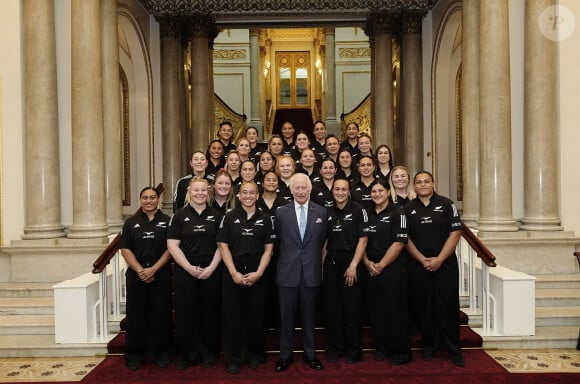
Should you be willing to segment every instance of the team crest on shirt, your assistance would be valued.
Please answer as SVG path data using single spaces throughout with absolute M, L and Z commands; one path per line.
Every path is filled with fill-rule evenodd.
M 363 231 L 364 232 L 370 232 L 375 233 L 376 231 L 376 226 L 370 226 L 366 227 Z
M 254 225 L 258 226 L 262 226 L 264 225 L 263 220 L 264 219 L 258 219 L 260 220 L 256 220 L 254 224 Z
M 433 212 L 443 212 L 443 206 L 436 206 L 435 208 L 434 206 Z
M 349 213 L 350 214 L 346 214 L 343 219 L 345 221 L 352 221 L 352 218 L 353 214 Z
M 167 227 L 167 223 L 165 222 L 159 222 L 156 226 L 156 227 L 165 228 Z
M 320 177 L 314 177 L 312 180 L 312 182 L 319 182 L 320 181 Z
M 154 239 L 155 237 L 155 236 L 154 232 L 144 232 L 143 235 L 142 239 Z
M 432 223 L 432 217 L 430 216 L 425 216 L 420 218 L 420 224 L 427 224 Z
M 205 220 L 208 221 L 215 222 L 215 216 L 211 215 L 210 215 L 208 216 L 207 216 Z
M 386 223 L 390 223 L 390 216 L 384 216 L 386 217 L 382 217 L 380 220 L 380 222 Z

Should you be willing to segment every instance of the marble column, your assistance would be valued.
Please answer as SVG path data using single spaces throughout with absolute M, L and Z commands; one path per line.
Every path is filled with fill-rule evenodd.
M 73 186 L 73 223 L 70 228 L 68 238 L 96 238 L 108 236 L 108 226 L 106 222 L 106 208 L 103 121 L 103 101 L 101 58 L 100 21 L 100 2 L 96 0 L 72 0 L 71 15 L 72 22 L 71 29 L 72 40 L 71 55 L 72 89 L 71 93 Z
M 210 138 L 214 136 L 214 115 L 210 113 L 210 102 L 213 102 L 213 88 L 210 89 L 212 83 L 210 77 L 212 71 L 210 67 L 212 53 L 208 47 L 210 42 L 216 37 L 216 28 L 215 23 L 210 16 L 196 14 L 190 19 L 191 34 L 190 32 L 191 50 L 191 123 L 192 129 L 190 147 L 186 150 L 190 154 L 197 150 L 206 151 Z M 209 101 L 208 94 L 212 94 L 212 99 Z
M 524 70 L 524 183 L 525 187 L 523 230 L 552 231 L 561 230 L 559 214 L 558 166 L 557 97 L 557 44 L 543 36 L 539 28 L 540 15 L 545 9 L 556 5 L 556 0 L 525 1 Z
M 326 47 L 325 48 L 325 95 L 325 111 L 326 115 L 325 122 L 328 134 L 333 134 L 340 138 L 341 134 L 341 122 L 337 115 L 336 100 L 336 76 L 335 53 L 335 28 L 325 28 Z
M 394 29 L 395 18 L 391 15 L 387 13 L 373 13 L 369 16 L 365 28 L 365 32 L 369 37 L 371 48 L 371 131 L 374 145 L 377 146 L 384 143 L 392 145 L 394 137 L 393 81 L 392 68 L 392 37 Z
M 479 146 L 480 156 L 480 214 L 477 228 L 482 231 L 497 232 L 518 230 L 512 212 L 512 171 L 511 126 L 510 74 L 509 29 L 509 15 L 508 2 L 501 0 L 489 0 L 480 2 L 480 57 L 482 61 L 480 67 L 480 142 Z
M 163 181 L 165 188 L 162 205 L 164 209 L 171 211 L 174 191 L 177 182 L 182 175 L 180 166 L 181 162 L 181 134 L 182 112 L 182 84 L 181 69 L 183 67 L 181 49 L 181 21 L 176 18 L 163 18 L 159 20 L 160 26 L 161 52 L 161 106 L 163 162 Z
M 24 56 L 25 78 L 24 84 L 25 134 L 26 220 L 23 239 L 42 239 L 65 237 L 61 220 L 60 174 L 57 87 L 56 52 L 54 6 L 54 0 L 24 0 L 23 5 L 24 35 Z
M 262 79 L 261 70 L 260 50 L 259 37 L 260 30 L 256 29 L 250 29 L 250 87 L 251 105 L 249 125 L 256 127 L 258 131 L 258 137 L 263 137 L 263 125 L 261 117 L 262 113 L 260 93 L 260 87 Z
M 123 207 L 122 198 L 123 194 L 122 161 L 122 136 L 121 113 L 121 98 L 119 90 L 120 79 L 119 66 L 119 54 L 117 8 L 117 0 L 101 0 L 101 16 L 103 100 L 103 116 L 105 159 L 105 181 L 107 222 L 111 232 L 119 232 L 123 224 Z
M 401 103 L 400 107 L 404 137 L 403 144 L 404 162 L 412 175 L 423 168 L 423 100 L 421 38 L 421 26 L 423 14 L 403 14 L 402 23 L 401 62 L 400 68 L 401 74 Z M 395 144 L 391 141 L 386 143 L 392 148 Z
M 480 0 L 463 0 L 462 19 L 462 74 L 461 83 L 462 101 L 462 180 L 463 184 L 462 219 L 469 227 L 476 227 L 479 213 L 479 4 Z

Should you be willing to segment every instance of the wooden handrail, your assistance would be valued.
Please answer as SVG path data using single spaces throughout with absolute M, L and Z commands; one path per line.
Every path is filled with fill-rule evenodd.
M 475 251 L 485 264 L 490 267 L 496 267 L 497 265 L 495 261 L 496 259 L 492 252 L 486 247 L 483 243 L 470 229 L 463 221 L 461 221 L 462 227 L 461 232 L 463 237 Z
M 101 273 L 115 255 L 118 250 L 118 245 L 120 238 L 120 233 L 115 236 L 115 237 L 93 263 L 93 268 L 92 273 L 96 274 Z M 159 183 L 155 189 L 160 197 L 162 193 L 163 193 L 165 189 L 163 183 Z M 140 208 L 136 211 L 138 212 L 142 209 Z

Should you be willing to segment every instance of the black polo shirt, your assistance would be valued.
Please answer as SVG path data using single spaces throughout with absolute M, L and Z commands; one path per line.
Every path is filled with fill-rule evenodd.
M 205 171 L 207 179 L 213 182 L 215 178 L 215 176 L 219 170 L 224 168 L 225 166 L 225 158 L 223 155 L 219 163 L 215 165 L 210 161 L 208 161 L 208 164 Z
M 255 147 L 250 151 L 249 158 L 252 161 L 257 165 L 259 163 L 259 159 L 262 152 L 267 151 L 267 144 L 263 143 L 257 143 Z
M 262 196 L 261 195 L 256 204 L 257 209 L 269 215 L 273 223 L 275 224 L 275 213 L 278 208 L 282 206 L 287 204 L 289 201 L 285 199 L 279 195 L 277 195 L 272 205 L 272 208 L 269 208 L 266 204 Z
M 368 220 L 367 212 L 356 202 L 349 200 L 343 209 L 338 208 L 336 205 L 328 209 L 327 242 L 327 250 L 329 253 L 340 252 L 346 252 L 354 254 L 358 242 L 361 237 L 367 237 L 365 230 Z
M 324 144 L 321 144 L 317 141 L 315 139 L 311 146 L 311 148 L 314 152 L 317 159 L 320 159 L 320 161 L 324 160 L 326 158 L 327 154 Z
M 125 248 L 131 250 L 134 254 L 138 262 L 144 267 L 151 267 L 156 263 L 167 248 L 167 236 L 170 217 L 158 210 L 150 222 L 146 214 L 139 210 L 138 212 L 126 220 L 123 226 L 119 242 L 119 249 Z
M 297 164 L 297 168 L 296 173 L 302 173 L 308 175 L 312 183 L 315 183 L 322 182 L 322 178 L 316 164 L 315 164 L 313 172 L 310 174 L 308 174 L 308 171 L 304 169 L 302 165 L 301 164 Z
M 279 182 L 278 191 L 278 195 L 285 199 L 288 202 L 292 200 L 292 196 L 290 188 L 284 181 L 280 179 Z
M 167 238 L 170 239 L 180 240 L 180 247 L 191 264 L 199 265 L 198 258 L 203 257 L 206 261 L 208 256 L 213 256 L 217 248 L 216 237 L 221 220 L 222 214 L 212 207 L 207 207 L 200 214 L 189 205 L 176 212 L 172 218 L 169 226 Z
M 357 180 L 351 184 L 351 189 L 350 191 L 352 199 L 360 204 L 368 211 L 374 210 L 374 204 L 371 198 L 371 187 L 366 185 L 362 180 Z
M 365 232 L 368 236 L 368 242 L 366 252 L 367 258 L 373 262 L 380 262 L 391 245 L 396 242 L 406 243 L 408 238 L 406 221 L 406 217 L 402 209 L 398 207 L 393 203 L 389 203 L 385 209 L 378 213 L 374 208 L 368 212 L 369 218 Z
M 250 255 L 261 255 L 264 251 L 264 245 L 274 243 L 275 239 L 275 233 L 270 215 L 257 209 L 252 217 L 248 221 L 247 214 L 242 207 L 237 207 L 225 215 L 223 219 L 218 232 L 217 241 L 228 244 L 231 253 L 234 260 L 239 257 Z
M 224 147 L 224 156 L 227 156 L 228 153 L 232 151 L 237 149 L 237 147 L 231 140 L 227 145 L 222 142 L 222 144 Z M 221 143 L 221 140 L 220 141 Z
M 459 213 L 455 204 L 449 199 L 434 193 L 427 207 L 422 203 L 418 197 L 410 201 L 404 208 L 408 220 L 409 236 L 418 250 L 426 257 L 436 257 L 439 253 L 451 232 L 461 230 L 461 225 Z
M 310 196 L 310 200 L 324 207 L 329 208 L 334 206 L 334 200 L 331 189 L 327 188 L 326 183 L 322 182 L 312 183 L 312 190 Z

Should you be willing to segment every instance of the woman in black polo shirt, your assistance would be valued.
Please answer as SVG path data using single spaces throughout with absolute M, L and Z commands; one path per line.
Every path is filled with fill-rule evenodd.
M 375 204 L 373 203 L 370 192 L 371 186 L 376 179 L 374 172 L 375 172 L 374 158 L 365 155 L 360 157 L 358 164 L 358 180 L 355 180 L 351 186 L 351 193 L 352 199 L 360 204 L 369 211 L 373 209 Z
M 407 249 L 415 262 L 410 266 L 414 305 L 421 315 L 420 322 L 423 349 L 421 356 L 423 360 L 431 360 L 439 347 L 446 348 L 452 363 L 460 367 L 464 366 L 460 343 L 458 262 L 454 251 L 461 235 L 461 223 L 457 207 L 451 200 L 435 193 L 433 176 L 428 171 L 419 171 L 414 178 L 414 185 L 417 197 L 405 205 L 404 209 L 408 219 L 409 235 Z
M 233 374 L 238 372 L 244 361 L 254 370 L 265 360 L 265 340 L 266 336 L 265 313 L 270 286 L 264 276 L 272 255 L 275 232 L 269 215 L 257 209 L 256 204 L 259 195 L 257 185 L 253 182 L 244 182 L 240 189 L 240 206 L 227 213 L 222 220 L 217 240 L 225 266 L 222 276 L 223 320 L 223 335 L 224 357 L 228 372 Z
M 336 164 L 331 158 L 325 158 L 320 164 L 319 172 L 321 176 L 321 182 L 312 183 L 312 189 L 310 199 L 314 202 L 324 207 L 329 208 L 334 205 L 334 199 L 331 191 L 336 173 Z
M 125 222 L 120 238 L 119 247 L 128 267 L 126 274 L 127 297 L 126 302 L 126 326 L 125 365 L 132 370 L 138 369 L 144 361 L 148 350 L 152 351 L 152 357 L 158 366 L 165 367 L 169 364 L 171 341 L 171 270 L 168 263 L 170 257 L 167 247 L 167 228 L 170 218 L 159 210 L 159 194 L 153 187 L 146 187 L 140 193 L 140 210 Z
M 188 194 L 188 204 L 173 216 L 169 227 L 167 244 L 170 252 L 177 265 L 174 270 L 175 343 L 177 355 L 176 368 L 181 370 L 193 365 L 200 359 L 207 368 L 216 364 L 220 349 L 221 283 L 219 269 L 221 258 L 217 245 L 216 237 L 221 217 L 221 213 L 209 205 L 209 185 L 205 179 L 193 178 L 190 183 Z
M 325 255 L 323 267 L 322 295 L 325 308 L 326 339 L 327 345 L 326 352 L 328 360 L 332 362 L 337 360 L 344 352 L 348 363 L 359 362 L 362 356 L 361 339 L 361 302 L 362 294 L 359 279 L 362 272 L 362 260 L 367 243 L 367 236 L 365 231 L 367 223 L 367 214 L 360 205 L 349 198 L 350 185 L 347 179 L 336 179 L 332 187 L 332 194 L 335 202 L 333 207 L 328 208 L 327 242 L 323 251 Z
M 374 207 L 370 210 L 367 228 L 368 242 L 364 262 L 368 272 L 368 282 L 366 288 L 369 312 L 374 333 L 376 346 L 375 359 L 380 360 L 388 359 L 392 365 L 400 365 L 411 361 L 411 354 L 408 327 L 407 296 L 406 292 L 407 280 L 406 264 L 404 258 L 400 255 L 407 241 L 406 219 L 402 210 L 391 201 L 389 194 L 389 185 L 387 180 L 381 178 L 376 180 L 371 186 L 371 196 Z

